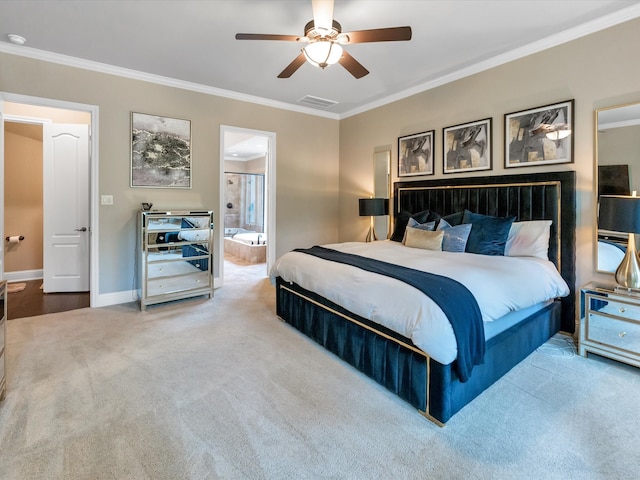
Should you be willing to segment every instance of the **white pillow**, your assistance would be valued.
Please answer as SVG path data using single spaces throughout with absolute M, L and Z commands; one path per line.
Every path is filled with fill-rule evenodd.
M 551 220 L 541 220 L 537 221 L 530 221 L 514 222 L 511 227 L 506 242 L 504 256 L 522 256 L 535 257 L 547 260 L 550 234 Z
M 197 230 L 183 230 L 178 233 L 178 238 L 184 241 L 189 241 L 193 242 L 198 241 L 209 241 L 209 230 Z
M 430 231 L 411 227 L 407 227 L 405 233 L 404 245 L 408 247 L 417 248 L 428 250 L 434 250 L 438 251 L 442 250 L 442 242 L 444 235 L 444 231 Z

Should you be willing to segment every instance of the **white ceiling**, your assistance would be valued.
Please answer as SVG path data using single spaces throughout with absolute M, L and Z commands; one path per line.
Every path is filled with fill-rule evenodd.
M 390 42 L 347 45 L 346 49 L 372 73 L 356 80 L 340 64 L 321 70 L 305 63 L 290 79 L 278 79 L 277 75 L 299 54 L 300 44 L 294 42 L 234 40 L 235 33 L 269 33 L 303 35 L 303 27 L 312 17 L 311 0 L 175 0 L 171 1 L 77 0 L 1 0 L 0 5 L 0 51 L 18 54 L 228 96 L 339 119 L 555 45 L 636 17 L 640 16 L 640 0 L 335 0 L 334 17 L 348 31 L 409 25 L 413 31 L 413 39 L 407 42 Z M 308 95 L 339 102 L 330 108 L 314 108 L 300 105 L 297 100 Z M 12 32 L 28 39 L 24 46 L 10 45 L 6 36 Z

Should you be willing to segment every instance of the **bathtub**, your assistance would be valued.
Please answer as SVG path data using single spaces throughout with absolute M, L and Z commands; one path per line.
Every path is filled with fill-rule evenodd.
M 238 233 L 232 236 L 224 236 L 224 251 L 248 263 L 254 264 L 266 262 L 266 234 L 253 232 L 249 233 Z

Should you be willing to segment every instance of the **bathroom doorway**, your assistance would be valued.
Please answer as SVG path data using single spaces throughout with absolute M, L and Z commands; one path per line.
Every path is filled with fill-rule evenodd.
M 221 178 L 221 212 L 218 222 L 222 224 L 222 246 L 224 262 L 221 277 L 226 267 L 227 273 L 243 268 L 245 276 L 249 270 L 263 277 L 267 276 L 270 263 L 269 258 L 274 256 L 272 241 L 274 228 L 275 197 L 273 187 L 272 162 L 274 134 L 230 127 L 222 127 L 223 156 Z

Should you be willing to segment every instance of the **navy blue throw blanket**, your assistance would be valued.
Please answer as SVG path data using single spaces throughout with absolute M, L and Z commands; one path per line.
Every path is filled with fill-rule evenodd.
M 404 282 L 416 288 L 428 296 L 442 309 L 452 326 L 456 338 L 457 348 L 456 369 L 461 382 L 466 382 L 469 378 L 474 365 L 483 364 L 485 345 L 483 323 L 481 313 L 477 303 L 473 295 L 464 285 L 450 278 L 381 261 L 357 255 L 345 253 L 317 246 L 307 249 L 296 249 L 295 251 L 312 255 L 327 260 L 350 265 L 375 273 L 393 278 Z

